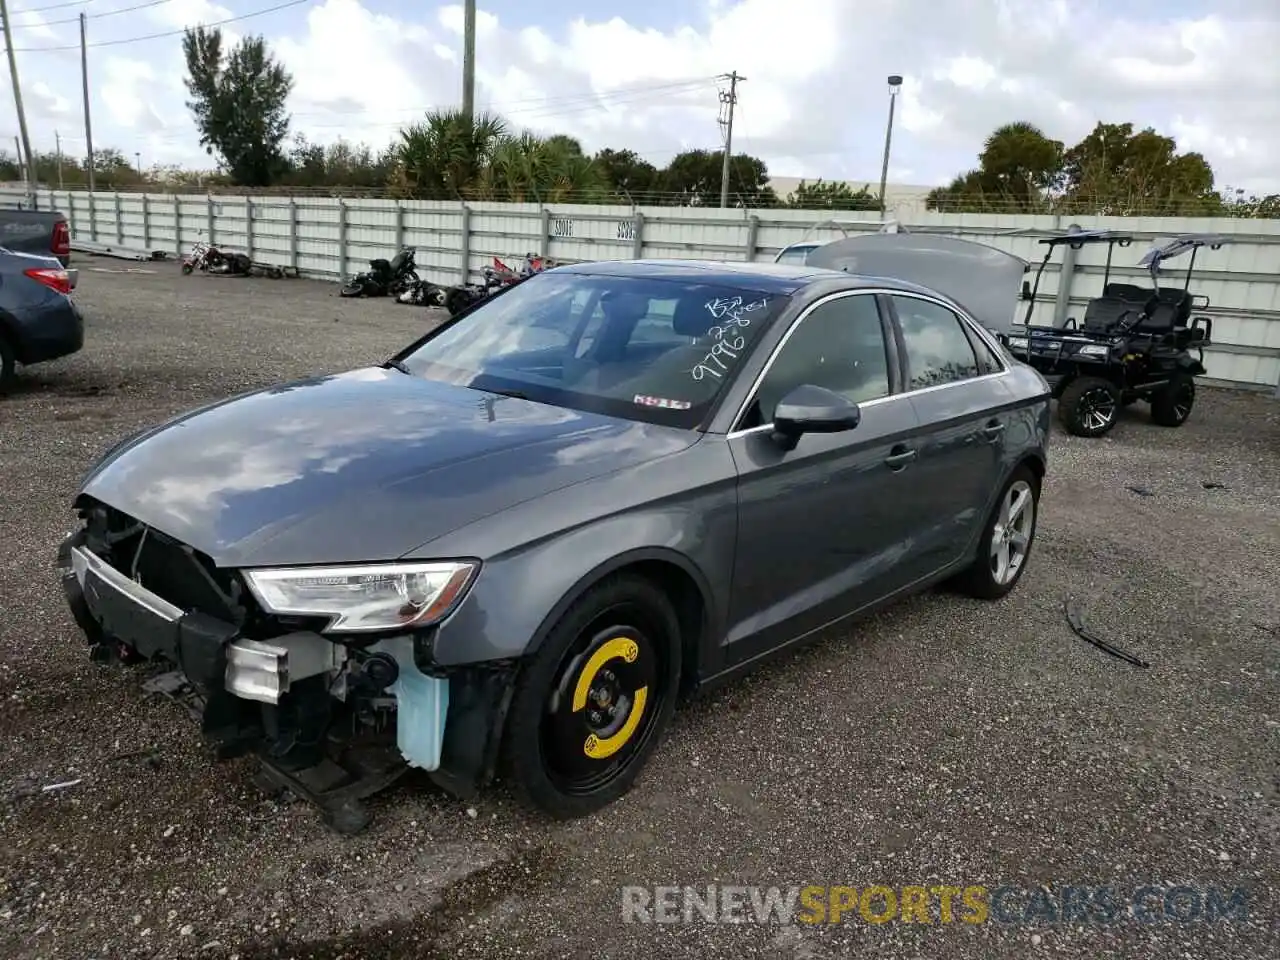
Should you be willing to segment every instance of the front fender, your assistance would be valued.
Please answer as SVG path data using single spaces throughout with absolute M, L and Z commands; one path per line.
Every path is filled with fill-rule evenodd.
M 655 561 L 669 564 L 687 574 L 700 592 L 710 636 L 715 636 L 725 617 L 737 516 L 729 509 L 719 521 L 693 529 L 683 509 L 626 514 L 578 528 L 534 548 L 485 563 L 473 588 L 457 611 L 437 629 L 431 651 L 431 661 L 443 667 L 523 657 L 537 649 L 569 607 L 602 579 L 631 565 Z
M 1207 369 L 1202 362 L 1197 359 L 1183 353 L 1177 360 L 1177 366 L 1180 371 L 1188 373 L 1194 376 L 1198 376 L 1207 374 Z
M 436 630 L 431 659 L 443 666 L 522 657 L 537 647 L 572 603 L 601 578 L 635 563 L 664 562 L 678 569 L 696 585 L 702 597 L 708 637 L 714 637 L 726 614 L 737 534 L 737 476 L 724 441 L 708 438 L 674 455 L 649 461 L 618 473 L 575 484 L 461 528 L 414 551 L 420 557 L 466 555 L 483 557 L 482 571 L 461 606 Z

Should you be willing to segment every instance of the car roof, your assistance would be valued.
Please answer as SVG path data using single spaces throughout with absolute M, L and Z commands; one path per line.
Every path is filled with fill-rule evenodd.
M 924 293 L 937 296 L 937 292 L 913 283 L 889 278 L 859 276 L 840 271 L 800 264 L 748 261 L 723 261 L 668 259 L 641 259 L 584 262 L 556 267 L 553 272 L 624 277 L 643 277 L 746 287 L 760 292 L 790 295 L 820 280 L 844 280 L 849 288 L 863 286 L 890 287 L 908 292 Z

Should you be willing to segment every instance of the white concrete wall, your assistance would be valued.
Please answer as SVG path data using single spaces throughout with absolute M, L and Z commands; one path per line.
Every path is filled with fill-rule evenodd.
M 457 283 L 477 273 L 492 257 L 517 258 L 531 252 L 571 261 L 643 257 L 771 260 L 781 247 L 804 238 L 839 238 L 840 227 L 815 227 L 828 216 L 822 212 L 793 210 L 734 210 L 664 207 L 554 206 L 350 199 L 127 194 L 44 191 L 39 198 L 40 209 L 61 209 L 70 219 L 73 239 L 144 251 L 160 249 L 178 255 L 199 239 L 248 253 L 256 259 L 297 267 L 305 274 L 334 280 L 363 269 L 370 257 L 391 257 L 401 244 L 416 246 L 421 273 L 440 283 Z M 989 243 L 1036 263 L 1044 252 L 1037 240 L 1070 225 L 1126 230 L 1138 237 L 1133 247 L 1115 249 L 1112 278 L 1140 283 L 1145 274 L 1135 263 L 1151 240 L 1189 232 L 1217 232 L 1232 235 L 1236 242 L 1217 251 L 1201 250 L 1193 291 L 1210 297 L 1214 344 L 1205 354 L 1210 379 L 1245 386 L 1274 388 L 1280 381 L 1280 221 L 1173 218 L 1117 218 L 913 213 L 897 216 L 912 232 L 934 232 Z M 1069 314 L 1079 316 L 1086 301 L 1099 292 L 1105 247 L 1082 249 L 1068 288 Z M 1060 254 L 1044 273 L 1033 318 L 1038 323 L 1052 323 L 1060 279 Z M 875 230 L 875 213 L 853 212 L 834 216 L 865 223 L 846 230 Z M 0 205 L 17 200 L 0 189 Z

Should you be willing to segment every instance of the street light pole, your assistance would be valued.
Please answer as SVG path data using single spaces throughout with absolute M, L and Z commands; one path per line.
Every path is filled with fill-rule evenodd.
M 886 211 L 885 202 L 887 180 L 896 97 L 903 82 L 903 77 L 899 75 L 889 75 L 888 80 L 890 92 L 890 101 L 883 156 L 879 193 L 880 219 L 884 220 Z

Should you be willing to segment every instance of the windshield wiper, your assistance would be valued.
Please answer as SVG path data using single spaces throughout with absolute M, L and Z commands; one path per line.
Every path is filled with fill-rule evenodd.
M 412 375 L 412 371 L 401 361 L 396 359 L 390 359 L 381 364 L 382 367 L 396 370 L 402 373 Z

